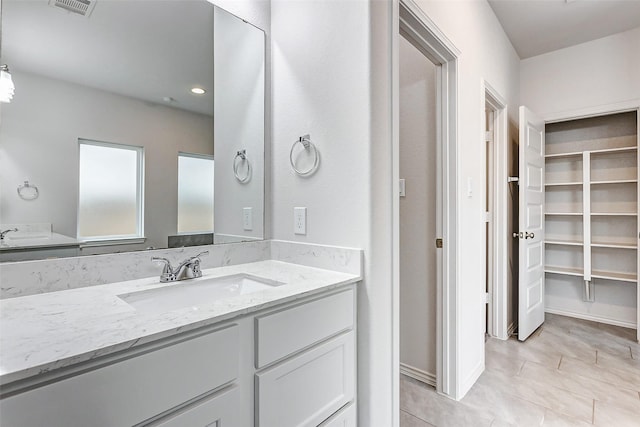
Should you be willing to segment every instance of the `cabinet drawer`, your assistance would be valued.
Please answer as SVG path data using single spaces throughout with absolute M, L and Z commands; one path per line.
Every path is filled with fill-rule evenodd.
M 330 419 L 322 423 L 319 427 L 357 427 L 356 420 L 356 409 L 355 404 L 352 403 L 343 408 L 337 413 L 333 415 Z
M 232 386 L 189 406 L 154 423 L 147 425 L 149 427 L 224 427 L 238 427 L 239 423 L 237 415 L 239 411 L 242 411 L 239 393 L 237 386 Z
M 342 331 L 352 329 L 354 322 L 354 290 L 350 289 L 345 291 L 274 313 L 256 317 L 256 368 L 261 368 L 321 341 Z
M 352 330 L 274 367 L 256 375 L 256 398 L 257 404 L 256 421 L 258 427 L 296 427 L 317 426 L 353 399 L 355 383 L 354 333 Z
M 172 408 L 235 379 L 238 372 L 239 333 L 237 324 L 223 329 L 202 335 L 159 349 L 19 394 L 0 400 L 0 424 L 4 427 L 16 427 L 33 426 L 62 427 L 78 426 L 107 427 L 134 425 Z

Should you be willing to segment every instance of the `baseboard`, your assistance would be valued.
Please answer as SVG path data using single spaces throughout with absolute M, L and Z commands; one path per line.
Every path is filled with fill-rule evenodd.
M 507 337 L 511 337 L 514 334 L 517 327 L 517 323 L 513 322 L 508 326 L 507 333 Z
M 605 317 L 590 314 L 586 313 L 580 313 L 563 310 L 559 310 L 551 308 L 545 308 L 545 312 L 547 313 L 559 315 L 581 319 L 591 321 L 623 327 L 633 329 L 637 329 L 636 323 L 613 319 Z
M 429 385 L 436 387 L 436 377 L 435 375 L 419 369 L 415 368 L 403 363 L 400 363 L 400 373 L 422 382 Z
M 461 400 L 472 387 L 476 382 L 485 369 L 484 360 L 480 360 L 476 366 L 471 373 L 463 383 L 459 390 L 461 395 L 455 400 Z

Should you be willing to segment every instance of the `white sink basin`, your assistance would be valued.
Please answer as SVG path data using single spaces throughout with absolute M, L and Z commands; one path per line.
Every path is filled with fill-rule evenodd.
M 273 288 L 284 284 L 284 283 L 247 274 L 237 274 L 229 276 L 210 278 L 205 277 L 183 281 L 179 281 L 164 287 L 120 295 L 118 297 L 139 311 L 153 313 L 159 313 L 187 307 L 192 307 L 195 311 L 200 306 L 224 299 L 235 297 Z

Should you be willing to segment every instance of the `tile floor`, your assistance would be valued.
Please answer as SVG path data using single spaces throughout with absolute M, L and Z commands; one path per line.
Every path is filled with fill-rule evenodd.
M 547 314 L 545 324 L 523 344 L 512 338 L 507 341 L 491 339 L 486 342 L 486 369 L 475 385 L 461 401 L 457 402 L 436 394 L 433 388 L 405 376 L 401 376 L 400 393 L 401 427 L 441 427 L 562 426 L 640 427 L 640 346 L 635 339 L 635 330 L 628 329 L 560 316 Z

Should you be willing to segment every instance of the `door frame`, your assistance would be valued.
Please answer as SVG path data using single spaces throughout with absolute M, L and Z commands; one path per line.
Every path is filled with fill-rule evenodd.
M 485 123 L 485 109 L 488 104 L 494 113 L 493 124 L 494 133 L 492 153 L 493 157 L 493 177 L 492 188 L 493 192 L 491 237 L 493 242 L 492 248 L 492 284 L 490 317 L 491 315 L 489 335 L 504 340 L 509 338 L 508 329 L 508 257 L 508 206 L 507 202 L 508 194 L 508 128 L 507 105 L 505 100 L 485 79 L 481 79 L 481 106 L 482 122 Z M 487 179 L 486 158 L 483 164 L 483 176 Z M 484 125 L 480 139 L 484 145 L 485 140 Z M 483 247 L 486 247 L 486 238 L 483 233 Z M 483 200 L 487 196 L 483 189 Z M 483 265 L 487 265 L 485 257 Z
M 444 243 L 438 257 L 436 326 L 437 330 L 436 345 L 436 390 L 456 400 L 459 396 L 457 352 L 458 348 L 457 336 L 458 298 L 457 282 L 458 212 L 457 168 L 458 156 L 457 116 L 458 66 L 457 59 L 461 53 L 413 0 L 399 0 L 399 32 L 394 32 L 392 41 L 393 85 L 392 89 L 393 105 L 393 149 L 392 172 L 394 193 L 393 204 L 393 293 L 396 298 L 399 294 L 399 196 L 398 192 L 399 170 L 399 68 L 398 48 L 401 34 L 437 66 L 437 106 L 436 110 L 437 132 L 437 188 L 439 203 L 437 207 L 437 225 Z M 393 334 L 399 337 L 399 304 L 393 304 Z M 394 340 L 393 365 L 399 367 L 400 360 L 398 340 Z M 394 402 L 399 398 L 399 370 L 393 370 L 398 373 L 394 381 Z

